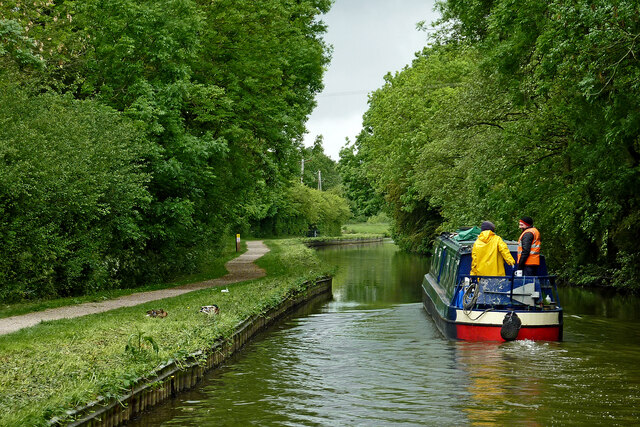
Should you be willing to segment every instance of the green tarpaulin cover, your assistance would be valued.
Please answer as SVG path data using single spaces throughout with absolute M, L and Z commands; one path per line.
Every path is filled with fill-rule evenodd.
M 454 239 L 458 241 L 475 241 L 481 232 L 481 229 L 477 226 L 475 226 L 471 228 L 463 231 L 458 229 L 456 237 L 454 235 Z

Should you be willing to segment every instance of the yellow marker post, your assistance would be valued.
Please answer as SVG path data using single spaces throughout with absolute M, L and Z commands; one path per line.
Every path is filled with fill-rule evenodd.
M 240 246 L 240 234 L 236 234 L 236 252 L 239 252 Z

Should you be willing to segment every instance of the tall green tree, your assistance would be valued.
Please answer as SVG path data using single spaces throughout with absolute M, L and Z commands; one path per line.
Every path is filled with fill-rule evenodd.
M 362 153 L 368 176 L 376 190 L 385 196 L 394 221 L 392 232 L 395 240 L 405 249 L 425 252 L 429 250 L 431 240 L 442 219 L 440 211 L 442 205 L 433 193 L 438 187 L 434 186 L 432 191 L 420 187 L 424 174 L 430 172 L 418 163 L 423 150 L 431 146 L 438 123 L 433 117 L 445 107 L 466 77 L 472 63 L 470 59 L 460 58 L 443 50 L 426 50 L 413 62 L 412 66 L 394 75 L 385 75 L 385 85 L 371 95 L 369 102 L 370 106 L 363 119 L 364 128 L 357 140 L 358 148 Z M 441 177 L 440 172 L 447 170 L 447 165 L 457 160 L 457 155 L 447 158 L 448 145 L 440 162 L 435 163 L 434 176 Z
M 18 78 L 20 73 L 24 73 L 29 71 L 29 69 L 39 69 L 43 66 L 44 62 L 37 52 L 34 40 L 28 37 L 18 21 L 0 18 L 0 65 L 0 78 L 8 80 Z M 9 72 L 10 76 L 5 75 Z
M 338 172 L 336 162 L 324 153 L 323 138 L 321 135 L 316 138 L 312 147 L 307 147 L 300 149 L 301 156 L 304 161 L 304 172 L 302 176 L 302 182 L 306 185 L 312 188 L 319 188 L 319 182 L 321 182 L 321 189 L 325 191 L 339 187 L 341 184 L 341 178 Z
M 351 215 L 347 200 L 342 197 L 334 191 L 323 191 L 312 188 L 298 182 L 292 182 L 288 188 L 282 193 L 282 197 L 278 202 L 273 204 L 268 216 L 264 217 L 259 224 L 254 225 L 253 234 L 261 236 L 305 236 L 311 231 L 327 236 L 337 236 L 341 234 L 341 226 Z
M 153 149 L 145 151 L 141 159 L 151 198 L 139 222 L 147 241 L 139 253 L 137 280 L 158 279 L 195 267 L 202 246 L 214 244 L 231 228 L 247 227 L 267 216 L 272 205 L 284 196 L 289 180 L 296 175 L 306 118 L 313 108 L 315 95 L 322 87 L 322 74 L 331 51 L 321 38 L 326 26 L 318 19 L 331 5 L 330 0 L 254 1 L 134 0 L 63 2 L 11 0 L 0 4 L 0 19 L 13 24 L 3 26 L 2 41 L 33 46 L 33 57 L 42 57 L 45 66 L 27 71 L 16 48 L 11 53 L 15 72 L 3 74 L 33 95 L 44 92 L 62 93 L 80 100 L 91 100 L 122 113 L 128 119 L 145 125 L 137 130 L 142 138 L 152 142 Z
M 363 165 L 365 161 L 365 157 L 362 149 L 357 147 L 357 143 L 345 145 L 340 151 L 340 158 L 337 167 L 341 177 L 343 184 L 344 193 L 350 204 L 351 210 L 356 220 L 363 221 L 367 218 L 380 213 L 384 205 L 384 200 L 381 194 L 374 190 L 368 177 L 367 172 Z
M 550 254 L 565 261 L 564 266 L 577 270 L 583 276 L 614 280 L 621 286 L 631 286 L 640 273 L 636 267 L 639 254 L 624 230 L 638 217 L 639 193 L 639 162 L 638 91 L 640 87 L 637 38 L 640 33 L 640 10 L 637 3 L 628 1 L 569 2 L 558 0 L 546 3 L 525 2 L 515 8 L 505 1 L 491 2 L 484 16 L 469 17 L 456 11 L 454 3 L 441 3 L 449 22 L 457 21 L 468 28 L 476 28 L 474 42 L 483 56 L 482 67 L 487 78 L 505 88 L 510 102 L 521 110 L 514 125 L 518 131 L 513 148 L 520 151 L 522 168 L 519 181 L 529 184 L 518 186 L 518 193 L 528 195 L 521 206 L 534 213 L 548 232 Z
M 430 217 L 445 230 L 491 218 L 506 237 L 517 238 L 516 219 L 523 214 L 532 216 L 543 233 L 544 249 L 551 266 L 577 282 L 594 280 L 637 289 L 639 251 L 631 238 L 629 225 L 638 218 L 640 195 L 639 69 L 640 5 L 629 1 L 523 1 L 516 6 L 508 0 L 464 2 L 453 0 L 439 2 L 441 31 L 433 38 L 434 45 L 423 52 L 408 69 L 387 78 L 385 86 L 372 95 L 361 142 L 367 154 L 365 166 L 376 188 L 397 206 L 394 215 L 400 236 L 433 235 L 426 224 L 416 226 L 417 218 L 403 225 L 406 214 L 428 207 L 419 218 Z M 420 251 L 423 246 L 415 241 L 406 246 Z

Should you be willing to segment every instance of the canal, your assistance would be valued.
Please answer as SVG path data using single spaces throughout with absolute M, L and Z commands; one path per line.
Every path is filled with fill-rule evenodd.
M 333 283 L 333 300 L 307 307 L 263 334 L 221 368 L 210 374 L 200 386 L 159 407 L 130 425 L 222 426 L 227 425 L 468 425 L 472 424 L 583 425 L 588 424 L 627 425 L 640 423 L 640 299 L 577 289 L 562 289 L 561 296 L 565 311 L 564 342 L 467 343 L 444 340 L 422 307 L 420 285 L 428 264 L 426 259 L 400 252 L 391 242 L 356 246 L 339 246 L 318 250 L 324 262 L 340 266 Z

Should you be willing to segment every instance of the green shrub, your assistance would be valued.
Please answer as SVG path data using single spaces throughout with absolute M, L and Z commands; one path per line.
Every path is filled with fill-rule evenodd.
M 295 182 L 286 190 L 283 198 L 276 206 L 273 213 L 261 221 L 258 228 L 253 230 L 254 235 L 296 235 L 301 236 L 306 234 L 309 229 L 314 228 L 322 235 L 341 235 L 341 225 L 349 218 L 350 214 L 348 203 L 344 198 L 332 191 L 320 191 Z
M 390 223 L 390 219 L 388 215 L 384 212 L 381 212 L 368 218 L 366 222 L 372 224 L 386 224 Z
M 74 295 L 115 286 L 125 273 L 136 269 L 139 261 L 135 253 L 145 245 L 146 237 L 139 227 L 140 218 L 150 199 L 145 186 L 149 178 L 145 172 L 143 159 L 147 152 L 146 142 L 137 137 L 136 125 L 111 109 L 89 101 L 77 101 L 54 95 L 30 97 L 13 88 L 1 88 L 0 93 L 0 214 L 0 299 L 9 300 L 58 295 Z

